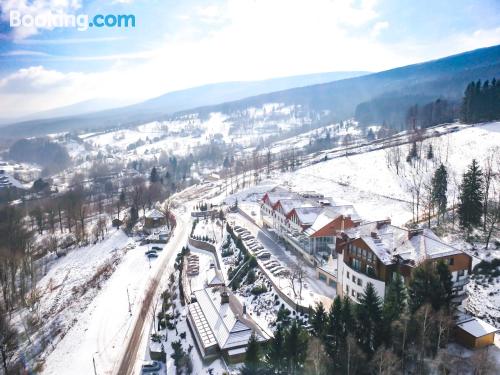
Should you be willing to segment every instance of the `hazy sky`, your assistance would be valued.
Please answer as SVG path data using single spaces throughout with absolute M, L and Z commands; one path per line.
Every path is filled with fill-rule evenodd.
M 140 101 L 169 91 L 220 81 L 265 79 L 273 77 L 331 71 L 361 70 L 376 71 L 423 61 L 486 46 L 500 44 L 500 0 L 375 1 L 319 0 L 216 0 L 212 1 L 118 0 L 0 0 L 0 118 L 15 116 L 70 104 L 94 98 Z M 133 14 L 136 18 L 136 28 L 91 28 L 85 32 L 70 28 L 9 28 L 9 12 L 17 9 L 24 14 L 56 13 L 77 14 Z

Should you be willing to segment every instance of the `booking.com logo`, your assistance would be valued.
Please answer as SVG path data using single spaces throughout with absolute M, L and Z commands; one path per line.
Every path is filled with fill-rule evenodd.
M 104 27 L 135 27 L 135 15 L 122 15 L 106 14 L 108 15 L 97 14 L 91 18 L 86 14 L 80 14 L 46 13 L 34 15 L 30 14 L 23 14 L 19 11 L 14 10 L 10 12 L 10 27 L 27 27 L 46 28 L 51 29 L 61 27 L 71 27 L 75 28 L 79 31 L 85 31 L 93 27 L 101 28 Z

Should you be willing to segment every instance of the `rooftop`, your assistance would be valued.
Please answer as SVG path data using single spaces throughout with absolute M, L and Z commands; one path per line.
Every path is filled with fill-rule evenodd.
M 477 318 L 473 318 L 456 324 L 458 327 L 475 337 L 478 338 L 498 331 L 498 329 L 484 321 Z
M 373 222 L 369 222 L 347 230 L 344 232 L 352 239 L 361 238 L 385 265 L 393 263 L 393 259 L 396 255 L 405 261 L 411 261 L 417 264 L 427 259 L 434 259 L 446 256 L 461 254 L 461 251 L 445 243 L 433 232 L 429 229 L 425 229 L 413 231 L 395 226 L 387 223 Z
M 213 333 L 218 344 L 221 349 L 227 349 L 242 346 L 247 344 L 252 334 L 252 329 L 240 320 L 232 311 L 229 303 L 221 304 L 220 293 L 219 288 L 207 288 L 194 292 L 197 302 L 202 308 L 202 312 L 210 328 Z

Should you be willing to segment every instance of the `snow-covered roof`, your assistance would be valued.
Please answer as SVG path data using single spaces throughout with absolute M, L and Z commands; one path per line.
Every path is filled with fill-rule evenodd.
M 164 214 L 159 211 L 160 210 L 154 209 L 150 209 L 146 214 L 146 218 L 155 219 L 159 219 L 164 218 Z
M 373 222 L 368 222 L 353 228 L 348 229 L 344 232 L 352 239 L 361 238 L 370 248 L 384 264 L 392 264 L 395 255 L 406 261 L 411 261 L 417 264 L 427 259 L 434 259 L 463 253 L 461 251 L 445 243 L 433 232 L 429 229 L 425 229 L 413 232 L 407 229 L 401 228 L 387 223 Z
M 311 235 L 317 231 L 323 228 L 338 217 L 342 215 L 345 217 L 351 217 L 352 221 L 357 221 L 361 220 L 360 216 L 352 205 L 342 205 L 338 206 L 330 206 L 324 207 L 320 214 L 316 218 L 311 227 L 306 230 L 306 234 Z
M 301 207 L 315 207 L 318 206 L 313 203 L 313 202 L 303 199 L 281 199 L 279 202 L 281 206 L 283 209 L 285 215 L 288 215 L 293 209 Z
M 219 285 L 224 284 L 223 277 L 214 269 L 209 269 L 207 272 L 207 285 L 210 286 L 215 286 Z
M 484 321 L 477 318 L 473 318 L 456 324 L 457 326 L 471 335 L 477 338 L 499 331 L 497 328 Z
M 300 197 L 296 194 L 291 192 L 284 192 L 280 191 L 280 192 L 271 193 L 267 193 L 267 196 L 271 205 L 274 206 L 278 201 L 286 199 L 297 199 Z
M 324 209 L 323 207 L 297 207 L 299 208 L 295 208 L 295 211 L 299 220 L 301 224 L 306 225 L 312 225 L 318 216 Z
M 207 288 L 194 292 L 197 302 L 200 306 L 208 324 L 213 332 L 218 344 L 221 349 L 227 349 L 240 346 L 247 344 L 252 334 L 252 329 L 235 316 L 231 308 L 229 303 L 221 304 L 219 288 Z

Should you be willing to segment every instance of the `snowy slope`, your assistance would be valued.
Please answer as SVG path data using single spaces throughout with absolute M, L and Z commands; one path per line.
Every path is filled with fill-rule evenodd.
M 361 216 L 367 219 L 377 219 L 389 217 L 397 224 L 402 224 L 411 219 L 411 196 L 408 184 L 411 173 L 411 167 L 404 160 L 408 152 L 409 145 L 400 146 L 403 157 L 402 165 L 404 169 L 398 176 L 393 168 L 389 168 L 386 163 L 388 150 L 380 150 L 344 157 L 337 158 L 279 175 L 274 182 L 288 185 L 294 190 L 315 190 L 335 199 L 355 204 Z M 435 156 L 433 161 L 427 162 L 426 178 L 428 179 L 441 161 L 447 166 L 450 174 L 450 181 L 455 177 L 459 182 L 463 172 L 475 157 L 481 164 L 491 147 L 500 146 L 500 121 L 468 128 L 438 137 L 429 138 L 423 142 L 423 151 L 427 150 L 428 145 L 432 144 Z M 453 194 L 453 186 L 450 186 L 449 193 Z

